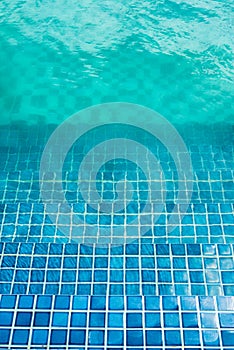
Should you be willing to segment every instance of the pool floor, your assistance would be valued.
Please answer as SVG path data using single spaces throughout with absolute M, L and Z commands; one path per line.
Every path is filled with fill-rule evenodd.
M 177 191 L 176 182 L 176 170 L 168 154 L 158 152 L 164 171 L 165 179 L 159 178 L 159 184 L 165 184 L 168 196 L 160 211 L 160 217 L 144 235 L 136 237 L 127 237 L 126 224 L 135 213 L 134 203 L 144 201 L 144 181 L 139 181 L 140 171 L 134 167 L 128 169 L 130 178 L 135 184 L 136 196 L 133 205 L 120 216 L 115 215 L 112 220 L 92 211 L 80 197 L 75 183 L 80 156 L 75 150 L 71 151 L 64 168 L 64 190 L 73 213 L 86 222 L 73 232 L 76 222 L 69 214 L 59 222 L 64 207 L 59 203 L 49 206 L 50 202 L 43 204 L 40 197 L 39 165 L 42 151 L 51 130 L 30 129 L 15 125 L 0 127 L 0 134 L 7 136 L 7 145 L 1 144 L 0 165 L 0 349 L 97 349 L 134 349 L 138 350 L 157 349 L 169 350 L 174 349 L 234 349 L 234 282 L 233 147 L 231 141 L 230 126 L 223 127 L 224 133 L 219 134 L 220 127 L 214 128 L 214 138 L 210 132 L 208 141 L 200 144 L 196 129 L 188 135 L 194 140 L 188 140 L 190 154 L 194 168 L 193 189 L 191 201 L 184 216 L 175 230 L 168 232 L 169 218 L 175 203 Z M 100 191 L 104 197 L 114 188 L 108 177 L 112 167 L 103 170 Z M 106 227 L 106 235 L 97 237 L 96 230 L 100 224 Z M 124 234 L 120 237 L 115 235 L 114 227 L 122 225 Z M 86 223 L 93 225 L 94 231 L 86 230 Z M 152 213 L 159 207 L 152 200 Z M 35 136 L 33 143 L 28 134 L 33 132 Z M 160 199 L 160 192 L 154 198 Z

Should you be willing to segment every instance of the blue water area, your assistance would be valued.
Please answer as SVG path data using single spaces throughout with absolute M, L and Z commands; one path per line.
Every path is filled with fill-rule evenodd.
M 71 1 L 69 7 L 61 0 L 54 1 L 52 5 L 50 0 L 35 2 L 33 6 L 29 0 L 2 0 L 0 6 L 1 20 L 1 78 L 0 82 L 1 100 L 1 123 L 5 124 L 15 120 L 38 124 L 59 123 L 70 115 L 85 107 L 104 102 L 123 101 L 141 104 L 152 108 L 165 116 L 169 121 L 183 123 L 198 122 L 204 124 L 218 122 L 231 122 L 233 115 L 232 95 L 233 91 L 233 66 L 232 62 L 233 42 L 233 4 L 231 0 L 224 1 L 183 1 L 179 0 L 167 1 L 131 1 L 130 3 L 110 1 L 98 4 L 94 1 Z
M 0 282 L 0 349 L 15 349 L 144 350 L 197 349 L 234 350 L 234 205 L 233 85 L 234 7 L 232 0 L 132 0 L 128 1 L 62 0 L 0 0 Z M 94 106 L 113 102 L 132 103 L 125 120 L 117 113 L 115 122 L 110 124 L 110 115 L 98 106 L 92 116 L 82 109 Z M 46 157 L 42 157 L 58 127 L 73 114 L 77 116 L 76 122 L 59 134 Z M 79 129 L 86 130 L 75 142 L 69 142 Z M 151 108 L 137 115 L 131 114 L 138 108 Z M 134 147 L 128 149 L 124 140 L 135 142 Z M 124 205 L 115 212 L 116 204 L 121 198 Z M 99 208 L 104 202 L 109 211 L 103 211 Z M 97 125 L 87 132 L 87 127 L 96 121 Z M 138 118 L 145 121 L 137 126 Z

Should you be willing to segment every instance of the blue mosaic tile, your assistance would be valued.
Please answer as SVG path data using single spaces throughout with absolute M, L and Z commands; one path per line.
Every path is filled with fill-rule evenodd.
M 91 293 L 95 295 L 105 295 L 109 293 L 113 295 L 136 295 L 141 293 L 148 295 L 231 295 L 234 287 L 234 262 L 232 254 L 233 246 L 229 245 L 227 250 L 220 249 L 219 245 L 210 244 L 189 246 L 183 257 L 181 253 L 174 255 L 177 245 L 170 245 L 156 244 L 150 252 L 154 255 L 148 254 L 144 244 L 140 245 L 141 249 L 132 252 L 139 255 L 130 255 L 130 251 L 125 255 L 120 256 L 110 255 L 114 251 L 107 247 L 102 251 L 92 250 L 92 256 L 85 257 L 82 253 L 83 247 L 74 244 L 75 252 L 79 247 L 78 256 L 65 255 L 67 244 L 59 245 L 58 256 L 53 249 L 54 244 L 42 244 L 42 249 L 48 255 L 38 255 L 40 245 L 31 246 L 26 255 L 12 254 L 4 255 L 0 262 L 0 286 L 3 295 L 11 290 L 16 294 L 24 293 L 29 294 L 74 294 L 87 295 Z M 25 243 L 15 243 L 17 251 L 22 251 Z M 142 250 L 148 255 L 141 255 Z M 99 255 L 104 253 L 108 255 Z

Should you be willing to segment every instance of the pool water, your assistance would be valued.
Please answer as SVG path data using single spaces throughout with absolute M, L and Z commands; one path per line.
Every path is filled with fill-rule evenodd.
M 0 349 L 138 349 L 234 349 L 234 266 L 233 105 L 233 1 L 204 0 L 138 1 L 70 1 L 69 5 L 63 0 L 50 1 L 2 0 L 0 4 L 0 229 Z M 154 119 L 146 118 L 144 127 L 135 128 L 126 123 L 110 124 L 110 114 L 105 114 L 100 124 L 75 141 L 66 154 L 61 172 L 56 167 L 56 163 L 73 134 L 72 129 L 62 129 L 62 137 L 55 142 L 43 168 L 42 155 L 51 137 L 67 118 L 77 113 L 77 128 L 82 128 L 81 115 L 87 116 L 89 112 L 83 109 L 99 105 L 101 115 L 109 102 L 132 103 L 132 108 L 150 108 L 153 113 L 158 113 L 177 130 L 185 143 L 186 151 L 178 150 L 178 137 L 172 149 L 168 125 L 159 128 Z M 97 167 L 98 172 L 94 182 L 101 200 L 113 203 L 123 194 L 125 207 L 118 212 L 104 213 L 92 207 L 93 194 L 90 180 Z M 187 171 L 188 159 L 191 159 L 193 171 L 191 194 L 188 186 L 182 194 L 182 206 L 186 204 L 186 212 L 175 212 L 180 185 Z M 126 153 L 126 157 L 115 156 L 125 145 L 122 139 L 133 140 L 141 144 Z M 114 138 L 121 138 L 110 160 L 99 164 L 112 149 Z M 78 184 L 78 173 L 84 158 L 87 164 Z M 158 159 L 157 169 L 152 169 L 151 154 Z M 177 226 L 170 230 L 172 215 L 178 218 Z M 165 144 L 153 135 L 166 135 Z M 111 140 L 108 146 L 95 148 L 98 144 Z M 42 181 L 49 193 L 42 197 Z M 60 176 L 66 207 L 61 199 Z M 147 207 L 147 219 L 139 215 Z M 140 146 L 144 146 L 147 150 L 144 158 Z M 134 235 L 130 225 L 136 219 Z M 84 157 L 96 148 L 90 159 Z M 90 127 L 93 121 L 88 119 L 84 122 Z M 148 122 L 153 133 L 147 132 Z M 95 120 L 101 121 L 98 112 Z M 183 162 L 184 153 L 189 157 Z M 144 234 L 139 230 L 145 226 Z

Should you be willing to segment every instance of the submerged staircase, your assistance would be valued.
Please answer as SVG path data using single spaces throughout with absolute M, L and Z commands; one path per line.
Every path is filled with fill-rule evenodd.
M 190 150 L 195 172 L 193 197 L 186 214 L 179 226 L 168 236 L 166 232 L 167 219 L 173 204 L 173 197 L 165 204 L 163 214 L 153 230 L 137 240 L 119 245 L 108 244 L 103 246 L 88 241 L 76 243 L 70 236 L 66 237 L 58 230 L 45 213 L 45 205 L 40 202 L 38 168 L 42 148 L 29 145 L 6 147 L 1 152 L 0 195 L 0 254 L 0 349 L 100 349 L 135 349 L 139 350 L 158 349 L 234 349 L 234 254 L 233 181 L 233 147 L 228 143 L 223 145 L 191 145 Z M 82 206 L 80 215 L 90 215 Z M 73 197 L 72 207 L 79 203 Z

